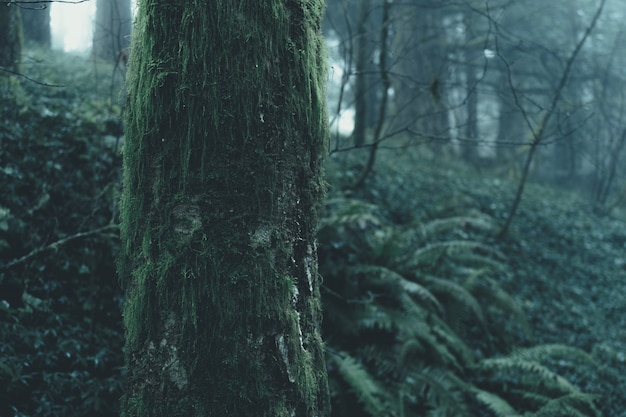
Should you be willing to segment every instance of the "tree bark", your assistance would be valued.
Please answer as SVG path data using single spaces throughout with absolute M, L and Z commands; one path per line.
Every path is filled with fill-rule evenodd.
M 317 214 L 325 191 L 320 167 L 328 139 L 325 93 L 326 67 L 320 24 L 324 4 L 322 0 L 218 0 L 206 2 L 140 0 L 128 74 L 128 98 L 121 221 L 122 247 L 119 270 L 126 295 L 125 307 L 127 387 L 121 406 L 121 416 L 319 416 L 329 416 L 326 370 L 320 331 L 321 311 L 315 237 Z

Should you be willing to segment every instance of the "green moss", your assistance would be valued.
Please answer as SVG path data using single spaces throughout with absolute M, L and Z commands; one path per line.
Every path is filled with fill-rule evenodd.
M 258 2 L 251 0 L 237 3 L 217 1 L 202 6 L 179 1 L 164 6 L 153 1 L 141 3 L 137 26 L 141 37 L 135 40 L 129 71 L 127 127 L 125 150 L 125 186 L 122 207 L 124 249 L 119 266 L 129 296 L 125 312 L 129 358 L 138 357 L 167 333 L 162 311 L 171 311 L 178 317 L 176 337 L 172 338 L 194 388 L 204 393 L 201 401 L 187 385 L 177 391 L 163 374 L 129 360 L 129 398 L 165 389 L 170 402 L 180 404 L 197 401 L 214 415 L 234 414 L 243 415 L 281 415 L 298 407 L 324 416 L 328 402 L 319 335 L 303 335 L 308 352 L 301 347 L 299 331 L 319 329 L 319 292 L 311 292 L 306 248 L 313 242 L 318 207 L 324 192 L 320 166 L 328 134 L 324 100 L 325 65 L 319 31 L 322 1 Z M 143 380 L 163 381 L 141 390 Z M 275 400 L 278 392 L 285 393 L 283 407 Z M 276 344 L 286 339 L 286 355 Z M 287 370 L 292 368 L 296 381 L 290 383 Z M 293 301 L 293 287 L 298 288 L 298 302 Z

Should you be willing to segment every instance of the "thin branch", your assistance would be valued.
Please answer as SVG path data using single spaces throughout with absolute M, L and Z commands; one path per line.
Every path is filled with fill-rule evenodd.
M 38 81 L 23 74 L 18 72 L 13 71 L 3 67 L 0 67 L 0 72 L 4 72 L 13 75 L 23 78 L 38 85 L 55 88 L 62 88 L 66 86 L 62 85 L 50 84 Z
M 0 4 L 4 4 L 8 6 L 15 4 L 16 5 L 28 4 L 46 4 L 55 3 L 74 4 L 78 4 L 88 2 L 92 0 L 73 0 L 75 1 L 67 0 L 35 0 L 29 1 L 31 0 L 0 0 Z
M 554 114 L 558 103 L 561 98 L 561 94 L 569 78 L 575 60 L 591 32 L 595 27 L 604 7 L 606 0 L 602 0 L 590 24 L 587 28 L 583 36 L 579 41 L 567 62 L 549 108 L 540 121 L 538 130 L 533 129 L 527 114 L 519 103 L 517 96 L 513 87 L 510 67 L 506 61 L 504 60 L 497 47 L 497 37 L 496 40 L 496 52 L 506 65 L 510 86 L 515 99 L 516 104 L 521 110 L 533 136 L 529 151 L 523 168 L 522 175 L 516 194 L 507 218 L 503 227 L 497 235 L 498 240 L 504 238 L 507 234 L 522 197 L 532 160 L 539 144 L 542 142 L 548 123 Z
M 46 246 L 33 250 L 27 254 L 19 258 L 0 266 L 0 271 L 6 271 L 35 257 L 49 250 L 56 250 L 62 245 L 74 240 L 94 235 L 99 234 L 107 230 L 118 229 L 118 225 L 112 224 L 100 228 L 89 231 L 76 233 L 65 238 L 61 239 Z

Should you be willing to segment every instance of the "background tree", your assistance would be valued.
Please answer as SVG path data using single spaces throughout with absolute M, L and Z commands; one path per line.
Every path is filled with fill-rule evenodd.
M 27 41 L 31 41 L 48 48 L 51 46 L 50 8 L 48 4 L 36 2 L 32 4 L 22 4 L 21 8 L 21 12 L 23 24 L 24 39 Z
M 127 298 L 124 313 L 126 332 L 127 388 L 122 403 L 122 415 L 181 416 L 326 416 L 329 411 L 325 365 L 320 332 L 320 302 L 315 239 L 316 219 L 324 189 L 320 167 L 327 137 L 324 84 L 326 75 L 320 24 L 323 1 L 230 1 L 197 3 L 180 0 L 166 3 L 148 0 L 140 2 L 129 72 L 121 225 L 122 242 L 120 272 Z
M 375 106 L 377 102 L 375 83 L 378 79 L 372 57 L 373 49 L 371 45 L 371 39 L 372 31 L 376 26 L 372 20 L 371 0 L 363 0 L 360 5 L 359 16 L 356 27 L 356 33 L 355 46 L 356 50 L 355 63 L 355 67 L 354 100 L 355 106 L 354 129 L 353 133 L 355 146 L 363 146 L 366 142 L 366 137 L 369 129 L 373 127 L 375 120 Z
M 22 47 L 22 28 L 20 10 L 14 6 L 0 4 L 0 33 L 0 69 L 10 73 L 19 71 Z
M 93 55 L 99 58 L 109 60 L 116 60 L 120 52 L 128 47 L 130 43 L 130 36 L 132 27 L 131 6 L 130 0 L 98 0 L 97 3 L 93 42 Z

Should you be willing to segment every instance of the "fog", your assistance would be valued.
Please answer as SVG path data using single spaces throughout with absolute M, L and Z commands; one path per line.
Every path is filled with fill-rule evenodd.
M 52 45 L 54 49 L 61 49 L 67 52 L 72 52 L 87 53 L 90 49 L 92 45 L 93 35 L 93 30 L 96 8 L 96 0 L 88 0 L 84 1 L 79 1 L 63 3 L 54 2 L 50 4 L 51 22 Z M 132 13 L 135 14 L 136 10 L 136 0 L 131 0 Z
M 53 48 L 57 49 L 61 49 L 67 52 L 86 52 L 91 48 L 93 36 L 93 22 L 95 14 L 96 4 L 96 0 L 89 0 L 89 1 L 77 3 L 53 3 L 50 5 L 51 21 L 52 43 Z

